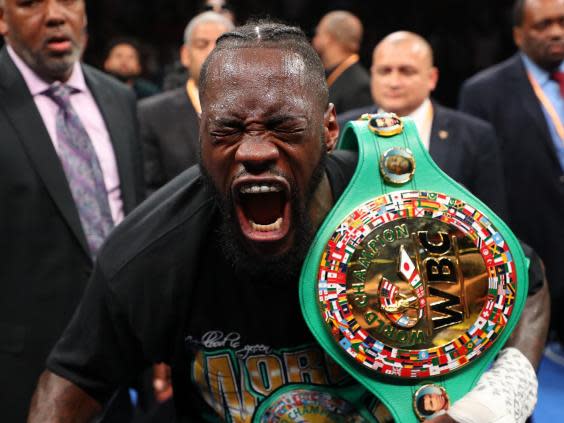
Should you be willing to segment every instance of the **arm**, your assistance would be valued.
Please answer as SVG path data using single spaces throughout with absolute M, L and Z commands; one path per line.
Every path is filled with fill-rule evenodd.
M 43 372 L 39 380 L 38 385 L 32 399 L 28 423 L 70 423 L 89 422 L 102 410 L 102 406 L 84 391 L 66 379 L 62 378 L 47 370 Z
M 505 346 L 516 348 L 529 360 L 535 369 L 537 369 L 541 359 L 548 331 L 550 312 L 550 302 L 549 293 L 543 265 L 533 252 L 531 267 L 537 266 L 536 270 L 541 270 L 537 276 L 542 278 L 542 285 L 538 291 L 528 296 L 519 321 Z M 463 410 L 457 410 L 462 415 L 466 414 L 465 421 L 472 422 L 476 421 L 487 422 L 480 417 L 467 415 L 468 410 L 475 410 L 479 407 L 487 413 L 487 404 L 484 408 L 480 401 L 470 394 L 472 400 L 466 396 L 461 399 Z M 433 423 L 454 423 L 457 421 L 447 414 L 443 414 L 429 421 Z M 536 392 L 536 380 L 532 375 L 530 383 L 535 386 L 533 392 Z M 514 392 L 516 398 L 522 396 L 524 392 Z M 535 271 L 529 273 L 531 278 L 535 275 Z M 499 405 L 503 403 L 498 400 L 494 400 Z M 507 373 L 507 369 L 498 371 Z M 522 366 L 523 374 L 526 366 Z
M 147 103 L 142 101 L 139 105 L 138 109 L 138 113 L 140 129 L 140 138 L 143 151 L 143 159 L 144 177 L 147 196 L 151 194 L 159 188 L 164 185 L 166 181 L 163 168 L 158 138 L 153 127 L 151 118 L 152 110 Z
M 85 291 L 81 302 L 65 331 L 52 350 L 46 361 L 47 370 L 40 377 L 32 400 L 28 419 L 28 423 L 74 423 L 91 421 L 120 386 L 128 386 L 143 367 L 142 347 L 132 333 L 128 318 L 121 305 L 116 294 L 108 285 L 107 279 L 102 269 L 105 256 L 114 256 L 113 252 L 108 253 L 103 250 L 99 253 L 92 277 Z
M 546 341 L 548 331 L 550 316 L 550 297 L 547 282 L 544 276 L 544 265 L 542 269 L 543 275 L 543 284 L 540 290 L 527 298 L 523 312 L 519 321 L 506 345 L 508 347 L 514 347 L 520 350 L 529 360 L 536 370 L 540 362 Z

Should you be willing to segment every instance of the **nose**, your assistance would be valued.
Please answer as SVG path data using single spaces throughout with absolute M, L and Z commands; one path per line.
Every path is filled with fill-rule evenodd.
M 45 3 L 45 18 L 48 26 L 55 26 L 63 24 L 65 21 L 65 7 L 66 7 L 61 0 L 47 0 Z
M 562 39 L 564 36 L 564 18 L 560 17 L 551 20 L 547 28 L 546 29 L 547 36 L 554 40 Z
M 388 84 L 392 87 L 396 87 L 400 85 L 401 80 L 401 76 L 399 72 L 393 71 L 388 74 L 387 79 Z
M 549 31 L 551 38 L 556 39 L 563 39 L 564 37 L 564 23 L 559 21 L 560 22 L 556 22 L 550 27 Z
M 237 150 L 235 156 L 235 160 L 243 165 L 248 172 L 253 173 L 260 173 L 269 169 L 279 158 L 279 151 L 275 144 L 269 141 L 259 137 L 255 137 L 247 136 L 245 140 L 242 141 Z

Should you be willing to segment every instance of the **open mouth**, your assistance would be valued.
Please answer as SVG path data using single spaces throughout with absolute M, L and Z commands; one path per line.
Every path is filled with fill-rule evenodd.
M 47 48 L 52 52 L 61 54 L 66 53 L 72 50 L 72 43 L 70 38 L 65 36 L 53 36 L 48 38 L 46 44 Z
M 236 182 L 233 187 L 236 213 L 243 235 L 251 241 L 264 242 L 274 242 L 279 241 L 285 237 L 289 230 L 291 214 L 290 209 L 290 188 L 286 180 L 282 178 L 268 179 L 244 178 Z

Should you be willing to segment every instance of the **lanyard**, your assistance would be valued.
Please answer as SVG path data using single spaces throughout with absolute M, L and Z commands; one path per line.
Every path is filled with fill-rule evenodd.
M 559 136 L 562 143 L 564 143 L 564 127 L 554 107 L 537 82 L 534 78 L 531 73 L 528 73 L 528 77 L 534 91 L 537 97 L 547 112 Z
M 189 78 L 187 82 L 186 87 L 187 95 L 188 95 L 193 106 L 198 115 L 201 115 L 201 104 L 200 104 L 198 88 L 196 86 L 195 81 L 191 78 Z
M 331 73 L 327 78 L 327 83 L 329 87 L 333 84 L 338 77 L 348 68 L 359 60 L 359 56 L 356 54 L 352 54 L 345 60 L 338 65 Z

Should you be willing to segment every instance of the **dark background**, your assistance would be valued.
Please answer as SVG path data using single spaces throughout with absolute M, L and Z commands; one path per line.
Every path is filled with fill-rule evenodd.
M 428 0 L 352 1 L 336 0 L 323 2 L 308 0 L 234 0 L 230 2 L 240 24 L 250 17 L 263 17 L 267 16 L 298 25 L 311 37 L 318 21 L 328 11 L 338 9 L 348 10 L 359 16 L 366 29 L 360 58 L 366 67 L 370 66 L 372 48 L 382 37 L 393 31 L 406 30 L 417 32 L 429 40 L 435 51 L 435 61 L 440 71 L 440 81 L 434 97 L 446 105 L 456 106 L 458 89 L 462 81 L 477 71 L 506 58 L 515 51 L 511 35 L 511 10 L 512 0 Z M 158 83 L 162 78 L 164 66 L 176 60 L 185 24 L 199 11 L 200 3 L 196 1 L 164 0 L 89 0 L 88 5 L 90 41 L 85 56 L 86 61 L 99 67 L 103 60 L 107 44 L 115 36 L 134 36 L 141 42 L 145 52 L 146 76 Z

